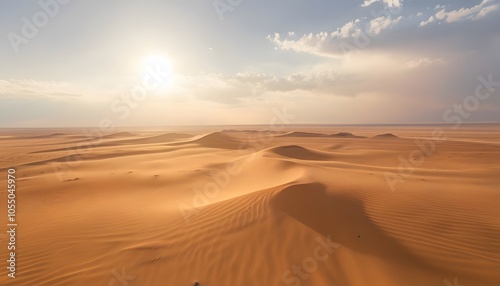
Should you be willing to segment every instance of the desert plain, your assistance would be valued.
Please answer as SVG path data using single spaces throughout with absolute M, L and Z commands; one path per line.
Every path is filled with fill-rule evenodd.
M 223 126 L 160 128 L 129 128 L 91 138 L 79 129 L 1 129 L 0 134 L 0 222 L 3 230 L 0 235 L 0 285 L 108 285 L 121 286 L 192 285 L 196 281 L 202 286 L 340 285 L 500 286 L 500 124 L 465 124 L 457 128 L 446 125 L 339 126 L 317 125 L 293 125 L 274 130 L 268 126 Z M 16 169 L 17 233 L 16 279 L 7 277 L 7 240 L 6 229 L 7 171 L 10 167 Z

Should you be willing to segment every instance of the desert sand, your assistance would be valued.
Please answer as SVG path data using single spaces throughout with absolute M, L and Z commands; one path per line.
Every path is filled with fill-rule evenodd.
M 8 278 L 4 261 L 0 270 L 0 285 L 146 285 L 192 285 L 195 280 L 202 286 L 259 285 L 384 285 L 436 285 L 491 286 L 500 285 L 500 125 L 464 125 L 455 130 L 448 126 L 340 126 L 302 125 L 273 130 L 266 126 L 229 126 L 125 129 L 91 140 L 78 129 L 5 129 L 0 131 L 1 204 L 0 221 L 3 229 L 6 224 L 6 170 L 14 166 L 17 176 L 17 271 L 15 280 Z M 2 261 L 7 260 L 6 233 L 4 229 L 0 238 L 0 256 Z M 436 128 L 441 129 L 439 138 L 431 139 Z

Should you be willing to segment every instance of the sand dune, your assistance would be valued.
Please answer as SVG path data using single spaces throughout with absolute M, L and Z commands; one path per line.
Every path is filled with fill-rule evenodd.
M 133 133 L 129 132 L 119 132 L 115 133 L 103 136 L 103 138 L 111 138 L 113 139 L 118 138 L 122 138 L 133 137 L 134 135 Z
M 397 138 L 399 137 L 391 133 L 386 133 L 384 134 L 380 134 L 373 137 L 374 138 Z
M 236 149 L 240 148 L 241 142 L 234 139 L 230 136 L 225 134 L 222 132 L 214 132 L 197 139 L 190 141 L 186 141 L 181 143 L 171 144 L 174 145 L 197 144 L 201 147 L 209 148 L 230 149 Z
M 61 137 L 66 135 L 65 133 L 57 132 L 58 133 L 54 133 L 42 135 L 38 135 L 25 137 L 26 138 L 33 138 L 48 139 L 57 137 Z
M 352 134 L 354 133 L 346 132 L 341 132 L 334 134 L 330 135 L 330 137 L 334 137 L 351 138 L 367 138 L 363 136 L 359 136 Z
M 157 135 L 155 136 L 130 139 L 115 140 L 102 142 L 96 141 L 98 142 L 85 140 L 85 144 L 79 144 L 75 149 L 75 146 L 53 149 L 48 149 L 39 151 L 29 152 L 34 154 L 39 153 L 59 152 L 66 151 L 80 152 L 76 149 L 81 149 L 81 150 L 98 148 L 109 147 L 117 147 L 121 145 L 142 145 L 149 144 L 170 143 L 170 142 L 188 138 L 191 138 L 192 136 L 188 134 L 176 133 L 169 133 L 167 134 Z M 116 137 L 109 137 L 105 136 L 102 138 L 116 138 L 129 137 L 125 135 L 121 136 Z M 132 134 L 130 133 L 124 132 L 127 134 Z
M 292 132 L 285 134 L 279 136 L 281 137 L 326 137 L 329 135 L 327 134 L 318 133 L 306 132 Z
M 245 127 L 224 132 L 174 130 L 170 133 L 132 130 L 117 133 L 82 154 L 75 153 L 74 130 L 54 131 L 31 135 L 62 134 L 29 139 L 24 134 L 5 131 L 0 134 L 4 148 L 0 150 L 0 170 L 16 166 L 18 185 L 18 276 L 13 284 L 7 277 L 5 267 L 0 270 L 0 285 L 190 285 L 196 280 L 202 285 L 343 285 L 348 286 L 453 285 L 456 277 L 458 285 L 496 286 L 500 284 L 500 227 L 499 192 L 500 126 L 447 131 L 447 140 L 425 144 L 431 151 L 418 165 L 409 155 L 422 147 L 418 144 L 432 129 L 394 127 L 382 130 L 372 127 L 355 127 L 352 132 L 336 127 L 292 127 L 298 130 L 270 133 L 262 139 L 256 127 Z M 399 178 L 392 190 L 386 179 L 388 172 Z M 354 133 L 371 139 L 353 141 Z M 401 135 L 400 140 L 390 135 L 376 136 L 385 132 Z M 7 255 L 5 246 L 0 251 L 2 258 Z M 414 165 L 403 165 L 402 158 Z M 0 184 L 7 185 L 3 176 Z
M 314 133 L 310 132 L 291 132 L 289 133 L 278 136 L 281 137 L 326 137 L 355 138 L 366 138 L 363 136 L 359 136 L 352 134 L 354 133 L 346 132 L 339 132 L 335 134 Z
M 326 153 L 317 152 L 300 146 L 294 145 L 285 146 L 275 147 L 269 150 L 270 153 L 273 153 L 281 156 L 286 157 L 303 160 L 328 160 L 332 158 L 332 156 Z
M 165 134 L 154 136 L 136 139 L 136 138 L 132 139 L 115 141 L 111 142 L 107 142 L 106 145 L 109 146 L 123 144 L 148 144 L 163 143 L 167 143 L 173 141 L 183 139 L 190 138 L 193 136 L 192 135 L 180 133 L 168 133 L 166 134 Z

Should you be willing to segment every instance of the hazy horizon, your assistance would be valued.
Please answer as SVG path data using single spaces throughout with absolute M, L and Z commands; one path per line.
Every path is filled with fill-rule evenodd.
M 451 123 L 445 123 L 436 122 L 432 123 L 370 123 L 362 124 L 364 123 L 348 124 L 324 123 L 303 123 L 283 124 L 279 126 L 288 129 L 293 129 L 293 127 L 321 126 L 330 127 L 334 127 L 336 126 L 341 127 L 354 126 L 365 127 L 388 126 L 386 127 L 395 126 L 405 126 L 409 127 L 413 126 L 416 127 L 423 126 L 421 127 L 430 126 L 455 126 Z M 269 124 L 262 123 L 263 124 L 210 124 L 202 125 L 204 124 L 188 125 L 154 125 L 146 126 L 148 125 L 139 126 L 141 125 L 133 126 L 134 125 L 126 126 L 117 126 L 113 131 L 125 130 L 129 129 L 162 128 L 168 129 L 169 128 L 198 127 L 269 127 Z M 13 129 L 22 130 L 60 130 L 99 129 L 99 126 L 74 126 L 70 127 L 54 126 L 46 126 L 42 127 L 0 127 L 0 130 L 9 130 Z M 460 125 L 463 126 L 470 126 L 477 125 L 481 126 L 496 125 L 500 125 L 500 122 L 467 122 Z

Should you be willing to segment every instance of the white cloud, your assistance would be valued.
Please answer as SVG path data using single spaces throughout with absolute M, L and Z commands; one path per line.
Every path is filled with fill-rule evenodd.
M 364 0 L 364 3 L 360 6 L 365 7 L 369 6 L 374 3 L 379 1 L 381 0 Z
M 304 52 L 324 56 L 336 56 L 344 53 L 348 50 L 353 50 L 346 47 L 347 43 L 343 40 L 354 40 L 354 43 L 361 38 L 364 41 L 372 41 L 368 38 L 374 37 L 381 33 L 382 31 L 393 27 L 402 20 L 401 16 L 395 19 L 388 17 L 383 16 L 373 19 L 368 22 L 357 19 L 348 22 L 333 32 L 329 33 L 324 31 L 316 34 L 311 33 L 304 35 L 298 39 L 292 36 L 284 37 L 280 34 L 276 33 L 272 36 L 268 34 L 267 39 L 271 41 L 275 45 L 275 49 L 286 50 L 290 50 L 298 52 Z M 365 28 L 362 31 L 361 27 Z
M 418 25 L 421 27 L 425 26 L 426 25 L 435 21 L 435 20 L 434 16 L 430 16 L 430 18 L 428 20 L 424 21 L 423 21 Z
M 500 3 L 492 3 L 492 0 L 484 0 L 479 4 L 469 8 L 463 8 L 456 10 L 449 11 L 447 12 L 444 8 L 444 6 L 436 6 L 436 9 L 441 9 L 435 15 L 436 19 L 447 21 L 445 22 L 450 23 L 460 21 L 466 19 L 472 20 L 476 20 L 485 16 L 491 12 L 496 10 L 500 7 Z
M 422 12 L 418 12 L 416 16 L 419 17 L 423 15 L 423 13 Z
M 282 76 L 277 76 L 272 74 L 249 72 L 238 73 L 233 75 L 221 74 L 210 74 L 202 76 L 190 77 L 183 78 L 180 84 L 184 89 L 190 91 L 192 95 L 196 98 L 224 104 L 236 104 L 241 103 L 251 98 L 256 99 L 260 98 L 267 92 L 289 92 L 298 90 L 307 91 L 325 94 L 338 94 L 336 87 L 353 81 L 347 74 L 341 74 L 330 69 L 322 70 L 294 73 Z
M 444 63 L 444 60 L 440 58 L 433 59 L 428 57 L 426 57 L 422 58 L 416 59 L 406 63 L 405 66 L 410 69 L 412 69 L 420 67 L 424 67 L 436 64 L 440 64 Z
M 391 7 L 401 7 L 402 3 L 402 0 L 364 0 L 364 3 L 360 6 L 365 7 L 369 6 L 372 4 L 376 2 L 380 2 L 382 1 L 386 6 Z
M 500 4 L 496 4 L 494 5 L 490 5 L 492 6 L 485 7 L 476 15 L 474 19 L 478 19 L 483 17 L 492 12 L 496 10 L 500 7 Z
M 51 82 L 22 79 L 22 80 L 11 79 L 9 80 L 0 80 L 0 98 L 33 98 L 56 99 L 60 98 L 80 96 L 81 95 L 75 92 L 75 87 L 68 83 L 62 82 Z
M 332 37 L 347 38 L 353 35 L 353 34 L 357 29 L 357 25 L 360 21 L 361 20 L 357 19 L 347 23 L 336 31 L 331 34 Z
M 245 72 L 234 74 L 212 74 L 187 78 L 182 84 L 192 97 L 201 100 L 232 105 L 243 105 L 249 102 L 259 102 L 273 98 L 295 94 L 336 98 L 341 97 L 355 97 L 367 92 L 381 92 L 387 90 L 396 89 L 393 94 L 398 94 L 406 87 L 393 79 L 404 79 L 404 83 L 414 81 L 416 77 L 430 77 L 430 73 L 437 74 L 438 70 L 425 70 L 419 71 L 414 69 L 445 63 L 442 58 L 425 57 L 415 54 L 408 59 L 408 55 L 395 53 L 378 53 L 362 51 L 350 61 L 327 61 L 300 72 L 281 75 L 251 72 Z
M 401 7 L 402 5 L 403 0 L 383 0 L 385 4 L 389 6 L 390 7 Z
M 445 6 L 443 5 L 437 4 L 439 5 L 435 5 L 437 6 L 433 9 L 436 10 L 440 10 L 445 8 Z
M 297 40 L 288 38 L 284 39 L 279 33 L 275 33 L 274 36 L 268 35 L 267 39 L 274 43 L 276 47 L 282 50 L 292 50 L 298 52 L 318 53 L 325 45 L 327 41 L 331 40 L 332 37 L 326 32 L 321 32 L 317 34 L 311 33 L 303 36 Z
M 395 19 L 391 19 L 390 17 L 386 17 L 382 16 L 374 19 L 370 21 L 369 27 L 369 31 L 372 35 L 376 35 L 380 34 L 381 31 L 394 26 L 401 21 L 402 17 L 401 16 Z
M 435 18 L 441 20 L 445 19 L 446 18 L 446 14 L 445 9 L 443 9 L 439 11 L 435 14 Z

